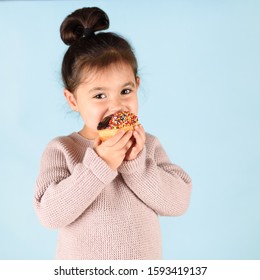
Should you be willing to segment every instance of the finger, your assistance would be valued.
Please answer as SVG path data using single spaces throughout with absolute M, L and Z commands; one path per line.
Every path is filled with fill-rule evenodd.
M 143 142 L 145 142 L 146 138 L 145 132 L 143 126 L 141 125 L 140 124 L 137 128 L 138 133 L 140 133 L 140 135 L 142 138 Z
M 145 139 L 145 134 L 143 129 L 139 128 L 138 127 L 134 133 L 134 137 L 136 142 L 134 146 L 132 147 L 131 154 L 129 152 L 129 156 L 132 158 L 135 158 L 143 148 L 144 147 Z
M 136 158 L 139 152 L 137 148 L 138 147 L 131 147 L 126 154 L 126 160 L 132 160 Z
M 118 142 L 119 142 L 121 138 L 122 138 L 125 133 L 125 131 L 123 130 L 119 130 L 116 134 L 104 142 L 106 145 L 107 146 L 113 146 Z
M 141 130 L 140 128 L 136 128 L 136 129 L 133 134 L 134 137 L 136 141 L 136 146 L 142 146 L 144 144 L 145 140 L 145 135 Z
M 101 140 L 98 136 L 94 141 L 93 146 L 94 148 L 98 146 L 103 142 Z
M 132 138 L 130 138 L 130 139 L 125 146 L 125 151 L 129 151 L 129 150 L 133 145 L 134 147 L 135 140 Z
M 130 130 L 126 132 L 122 137 L 116 144 L 118 149 L 120 149 L 124 148 L 129 141 L 133 141 L 131 140 L 130 140 L 133 134 L 133 132 L 134 131 Z

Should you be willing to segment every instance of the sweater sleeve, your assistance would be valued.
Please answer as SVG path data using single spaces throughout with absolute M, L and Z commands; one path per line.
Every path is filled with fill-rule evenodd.
M 129 161 L 124 161 L 119 170 L 125 182 L 132 191 L 149 207 L 161 216 L 177 216 L 183 214 L 187 209 L 189 205 L 192 184 L 189 176 L 178 166 L 171 163 L 157 138 L 153 138 L 151 145 L 145 145 L 143 149 L 135 160 Z
M 99 158 L 92 148 L 87 148 L 82 163 L 77 163 L 72 172 L 69 171 L 66 156 L 63 149 L 56 143 L 51 142 L 46 149 L 42 157 L 40 172 L 36 183 L 36 187 L 34 199 L 34 205 L 38 216 L 42 224 L 47 227 L 54 228 L 58 228 L 63 227 L 71 223 L 79 217 L 91 204 L 101 192 L 107 184 L 108 184 L 117 176 L 117 172 L 110 169 L 103 160 Z

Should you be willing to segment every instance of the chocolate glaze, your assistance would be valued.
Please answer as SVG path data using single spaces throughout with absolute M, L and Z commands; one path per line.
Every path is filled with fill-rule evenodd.
M 106 117 L 98 124 L 97 129 L 98 130 L 106 129 L 109 125 L 109 123 L 111 119 L 113 116 L 113 114 L 110 115 Z

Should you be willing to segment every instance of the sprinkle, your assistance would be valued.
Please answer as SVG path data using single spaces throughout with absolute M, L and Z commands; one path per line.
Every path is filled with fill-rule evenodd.
M 118 129 L 122 128 L 126 126 L 131 126 L 137 124 L 138 120 L 138 117 L 132 113 L 128 111 L 122 111 L 124 112 L 119 112 L 113 115 L 111 119 L 110 118 L 109 127 L 107 128 L 112 129 Z

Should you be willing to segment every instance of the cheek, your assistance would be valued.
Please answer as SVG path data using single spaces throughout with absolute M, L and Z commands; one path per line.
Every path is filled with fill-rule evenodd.
M 137 98 L 133 98 L 131 101 L 130 103 L 129 101 L 129 106 L 131 110 L 131 112 L 135 114 L 136 115 L 138 115 L 138 102 Z
M 82 115 L 84 121 L 87 125 L 93 127 L 91 128 L 96 128 L 98 124 L 101 120 L 103 118 L 104 112 L 104 111 L 101 106 L 99 106 L 95 104 L 90 104 L 90 106 L 84 108 L 84 112 L 83 110 Z

